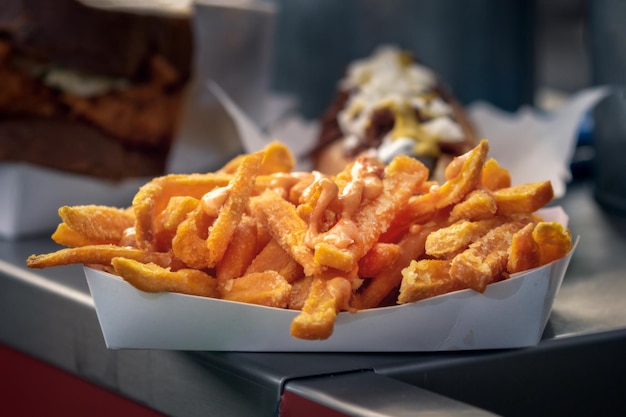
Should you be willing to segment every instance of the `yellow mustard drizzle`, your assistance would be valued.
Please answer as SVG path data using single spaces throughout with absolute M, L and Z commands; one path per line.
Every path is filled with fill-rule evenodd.
M 408 138 L 412 139 L 416 142 L 412 152 L 418 156 L 427 156 L 438 157 L 441 153 L 439 145 L 439 137 L 428 133 L 421 125 L 416 116 L 415 112 L 408 103 L 384 102 L 380 107 L 386 107 L 391 111 L 394 116 L 394 127 L 388 136 L 393 140 L 400 138 Z

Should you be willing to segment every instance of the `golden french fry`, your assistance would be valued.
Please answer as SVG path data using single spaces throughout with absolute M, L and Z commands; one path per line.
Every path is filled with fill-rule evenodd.
M 219 289 L 223 299 L 231 301 L 235 301 L 272 307 L 283 308 L 287 308 L 290 298 L 291 286 L 277 271 L 268 271 L 253 273 L 237 278 L 225 280 L 220 280 Z
M 48 267 L 72 264 L 87 264 L 110 265 L 113 258 L 120 257 L 136 260 L 143 263 L 154 263 L 164 267 L 169 267 L 172 263 L 172 255 L 169 253 L 153 252 L 129 247 L 121 247 L 110 244 L 105 244 L 101 245 L 91 245 L 72 248 L 65 248 L 49 254 L 33 255 L 29 256 L 26 263 L 29 268 L 44 268 Z
M 200 200 L 193 197 L 183 196 L 173 196 L 169 201 L 166 207 L 156 218 L 153 232 L 153 249 L 159 251 L 167 251 L 172 249 L 172 240 L 178 227 L 187 217 L 187 216 L 199 206 Z
M 52 240 L 58 244 L 69 247 L 77 247 L 90 245 L 95 243 L 92 240 L 77 232 L 69 228 L 69 226 L 65 223 L 60 223 L 57 227 L 55 231 L 51 236 Z
M 221 260 L 227 247 L 224 243 L 229 242 L 247 207 L 249 198 L 254 186 L 254 182 L 262 163 L 265 153 L 261 151 L 246 156 L 242 161 L 228 187 L 228 195 L 224 204 L 219 210 L 219 214 L 210 228 L 206 243 L 208 251 L 207 264 L 208 267 L 213 267 Z
M 270 143 L 263 149 L 265 156 L 259 171 L 259 175 L 266 175 L 278 173 L 289 173 L 295 168 L 295 158 L 287 146 L 279 142 L 275 141 Z M 246 153 L 235 157 L 221 168 L 219 172 L 223 173 L 234 174 L 247 156 Z
M 437 211 L 457 203 L 477 187 L 480 183 L 483 169 L 489 150 L 489 146 L 487 140 L 481 140 L 476 147 L 462 156 L 454 158 L 446 169 L 446 182 L 442 185 L 433 184 L 427 193 L 413 196 L 409 200 L 406 206 L 393 222 L 392 229 L 397 230 L 404 230 L 412 224 L 417 223 L 424 224 L 437 216 Z
M 290 332 L 293 337 L 309 340 L 321 340 L 329 338 L 333 332 L 336 316 L 339 311 L 349 309 L 349 303 L 352 292 L 352 285 L 348 279 L 341 277 L 326 279 L 314 277 L 306 300 L 299 315 L 295 317 L 292 323 Z
M 137 246 L 143 249 L 154 249 L 156 245 L 154 237 L 155 222 L 158 216 L 166 207 L 172 197 L 177 196 L 186 196 L 199 199 L 211 190 L 228 185 L 232 177 L 230 174 L 210 173 L 206 174 L 172 174 L 156 178 L 142 186 L 134 197 L 132 203 L 135 215 L 135 223 Z
M 413 260 L 423 255 L 425 248 L 425 243 L 427 236 L 437 227 L 434 223 L 426 226 L 415 226 L 410 231 L 399 243 L 399 252 L 394 262 L 386 265 L 379 274 L 372 278 L 368 284 L 359 293 L 354 299 L 353 304 L 357 309 L 364 309 L 377 307 L 388 295 L 389 293 L 400 285 L 402 278 L 401 270 Z
M 216 277 L 221 280 L 241 277 L 254 259 L 257 253 L 257 224 L 255 220 L 248 216 L 244 215 L 241 221 L 236 228 L 222 258 L 215 268 Z
M 470 288 L 478 292 L 482 293 L 486 290 L 487 285 L 499 279 L 507 264 L 508 258 L 508 251 L 514 234 L 526 225 L 518 222 L 509 222 L 496 227 L 492 229 L 483 236 L 472 243 L 469 248 L 454 257 L 451 262 L 450 273 L 451 276 L 461 281 Z
M 144 263 L 131 259 L 123 257 L 117 257 L 112 259 L 111 263 L 116 273 L 126 281 L 138 289 L 147 292 L 173 292 L 215 298 L 219 296 L 217 289 L 217 280 L 204 272 L 196 269 L 182 269 L 175 271 L 163 267 L 153 263 Z
M 436 258 L 446 258 L 456 254 L 465 249 L 473 242 L 483 236 L 497 225 L 501 224 L 504 220 L 500 218 L 492 218 L 492 219 L 476 221 L 474 222 L 463 220 L 442 228 L 432 231 L 426 239 L 425 246 L 425 253 Z
M 402 270 L 402 281 L 398 298 L 398 303 L 403 304 L 419 301 L 428 298 L 467 288 L 463 282 L 450 275 L 450 260 L 421 259 L 420 261 L 412 260 L 410 265 Z
M 288 308 L 294 310 L 302 310 L 305 303 L 308 298 L 313 280 L 312 275 L 307 277 L 303 277 L 291 283 L 292 288 L 291 289 L 290 298 Z
M 267 244 L 252 261 L 245 271 L 245 275 L 249 274 L 271 270 L 278 272 L 287 282 L 292 283 L 305 275 L 302 266 L 296 262 L 292 256 L 282 248 L 278 242 L 272 239 Z
M 353 197 L 347 193 L 339 194 L 344 196 L 344 205 L 341 219 L 326 232 L 320 234 L 315 245 L 315 260 L 320 264 L 347 272 L 351 271 L 362 257 L 370 250 L 392 223 L 394 219 L 407 203 L 412 194 L 412 190 L 416 188 L 427 179 L 428 171 L 422 163 L 412 158 L 404 156 L 398 156 L 385 168 L 380 181 L 380 187 L 373 187 L 377 195 L 367 198 L 368 186 L 364 185 L 363 195 L 357 196 L 355 203 L 349 200 Z M 364 173 L 360 177 L 347 181 L 346 187 L 359 187 L 359 182 L 368 183 L 376 179 L 376 170 L 367 166 L 368 160 L 358 161 L 354 164 L 362 164 Z M 351 167 L 349 172 L 354 173 L 357 168 Z M 351 216 L 346 219 L 346 211 Z M 347 209 L 345 202 L 349 202 Z
M 373 277 L 381 273 L 384 268 L 394 262 L 400 254 L 400 247 L 398 244 L 388 243 L 377 243 L 368 251 L 366 255 L 361 258 L 358 263 L 358 274 L 362 277 Z
M 91 244 L 118 244 L 124 235 L 125 230 L 134 225 L 134 214 L 130 210 L 98 205 L 83 205 L 81 206 L 63 206 L 58 210 L 58 214 L 69 229 L 81 236 Z
M 571 250 L 573 245 L 570 232 L 560 224 L 556 222 L 546 222 L 542 221 L 537 223 L 532 233 L 533 238 L 537 244 L 539 249 L 539 264 L 543 265 L 563 257 Z
M 206 243 L 210 226 L 214 219 L 206 214 L 200 204 L 195 209 L 188 214 L 187 218 L 178 225 L 174 238 L 172 240 L 172 250 L 176 257 L 186 264 L 189 268 L 202 269 L 208 267 L 209 252 Z
M 303 266 L 306 275 L 313 275 L 319 272 L 320 267 L 315 261 L 311 249 L 305 245 L 305 237 L 307 230 L 307 223 L 299 217 L 294 206 L 274 192 L 267 190 L 260 195 L 250 199 L 250 209 L 253 215 L 266 227 L 273 239 L 301 265 Z
M 448 166 L 445 173 L 446 178 L 446 182 L 439 188 L 434 187 L 430 192 L 435 195 L 435 207 L 440 208 L 458 203 L 470 192 L 476 188 L 480 183 L 483 167 L 489 151 L 489 146 L 487 141 L 483 139 L 479 143 L 475 148 L 463 155 L 455 158 Z
M 534 268 L 540 265 L 540 261 L 539 246 L 533 237 L 533 231 L 535 227 L 535 223 L 530 223 L 514 234 L 511 242 L 507 264 L 507 272 L 510 274 L 523 271 Z
M 491 158 L 484 163 L 481 180 L 481 184 L 486 190 L 494 191 L 503 188 L 511 187 L 511 179 L 509 171 L 499 165 L 499 164 L 495 159 Z
M 451 223 L 461 220 L 468 220 L 472 221 L 479 220 L 488 219 L 494 216 L 497 211 L 497 206 L 492 194 L 480 188 L 469 193 L 464 200 L 453 206 L 450 215 L 449 219 Z
M 554 192 L 550 181 L 540 182 L 513 186 L 496 190 L 492 192 L 493 197 L 497 206 L 497 211 L 498 215 L 508 216 L 519 213 L 532 213 L 543 207 L 554 198 Z

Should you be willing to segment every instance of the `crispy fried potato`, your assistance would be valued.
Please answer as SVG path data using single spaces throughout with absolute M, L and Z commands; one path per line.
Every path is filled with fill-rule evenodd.
M 493 191 L 492 195 L 497 206 L 497 215 L 508 216 L 519 213 L 533 213 L 547 204 L 554 198 L 554 193 L 550 181 L 544 181 L 535 183 L 525 184 L 503 188 Z
M 200 205 L 200 200 L 196 198 L 187 196 L 174 196 L 169 201 L 166 207 L 156 218 L 153 236 L 154 249 L 160 251 L 167 251 L 172 249 L 172 240 L 176 233 L 178 227 L 187 217 L 194 210 Z
M 512 274 L 534 268 L 540 265 L 540 261 L 539 246 L 533 237 L 533 231 L 535 227 L 535 223 L 528 223 L 526 226 L 514 234 L 510 247 L 508 260 L 507 263 L 507 273 Z
M 135 221 L 133 212 L 130 210 L 98 205 L 84 205 L 80 206 L 63 206 L 58 210 L 58 214 L 66 225 L 70 229 L 76 234 L 81 236 L 90 244 L 115 244 L 119 243 L 123 236 L 126 229 L 133 226 Z
M 136 238 L 138 247 L 145 249 L 155 249 L 156 244 L 154 237 L 155 221 L 161 211 L 165 209 L 171 198 L 175 196 L 186 196 L 199 199 L 208 192 L 216 188 L 227 186 L 233 176 L 227 174 L 209 173 L 207 174 L 172 174 L 156 178 L 141 187 L 133 199 L 132 204 L 135 215 Z
M 368 251 L 366 255 L 359 260 L 358 264 L 359 272 L 359 276 L 364 277 L 373 277 L 381 273 L 384 268 L 396 260 L 400 253 L 400 247 L 398 244 L 388 243 L 377 243 Z
M 216 266 L 215 270 L 216 278 L 222 280 L 236 278 L 242 276 L 257 254 L 257 222 L 249 216 L 244 215 L 241 221 L 237 226 L 229 242 L 222 258 Z
M 287 308 L 290 298 L 291 285 L 278 273 L 272 270 L 261 272 L 253 273 L 237 278 L 220 281 L 219 288 L 222 298 L 226 300 L 234 301 L 280 308 Z
M 188 214 L 187 218 L 178 225 L 175 235 L 172 240 L 172 250 L 175 256 L 191 268 L 200 269 L 207 268 L 208 265 L 209 253 L 206 243 L 210 226 L 214 220 L 205 213 L 201 205 L 199 205 Z
M 379 274 L 372 278 L 368 285 L 363 288 L 354 299 L 353 303 L 356 308 L 360 309 L 373 308 L 377 306 L 387 297 L 390 292 L 401 284 L 402 278 L 402 269 L 411 262 L 411 260 L 416 259 L 423 255 L 425 250 L 425 242 L 430 233 L 438 227 L 434 224 L 430 224 L 425 226 L 415 226 L 399 243 L 399 253 L 394 262 L 386 265 Z
M 481 186 L 488 190 L 493 191 L 503 188 L 511 187 L 511 179 L 509 171 L 499 165 L 499 164 L 495 159 L 491 158 L 484 163 L 481 179 Z
M 90 245 L 95 243 L 92 240 L 77 232 L 73 230 L 65 223 L 60 223 L 51 237 L 53 241 L 60 245 L 71 247 L 77 247 Z
M 560 224 L 556 222 L 542 222 L 537 223 L 531 235 L 539 247 L 539 265 L 543 265 L 563 257 L 571 250 L 573 245 L 570 232 Z
M 210 227 L 206 242 L 207 250 L 207 267 L 213 267 L 222 259 L 227 246 L 223 243 L 230 241 L 247 207 L 248 201 L 254 187 L 254 181 L 261 167 L 265 153 L 263 152 L 258 152 L 248 155 L 243 159 L 232 180 L 229 186 L 228 195 L 224 204 L 219 210 L 219 213 L 216 219 Z
M 457 203 L 478 186 L 481 180 L 484 164 L 487 158 L 489 147 L 487 140 L 481 140 L 478 146 L 460 157 L 455 157 L 446 170 L 446 182 L 442 185 L 432 184 L 427 193 L 412 196 L 405 207 L 393 221 L 392 230 L 405 230 L 412 224 L 417 223 L 424 224 L 437 216 L 437 211 Z
M 403 278 L 398 297 L 398 303 L 402 304 L 414 302 L 439 295 L 467 288 L 463 282 L 450 275 L 450 260 L 444 260 L 422 259 L 411 261 L 410 265 L 402 270 L 402 274 Z
M 194 269 L 182 269 L 175 271 L 163 267 L 153 263 L 144 263 L 124 257 L 116 257 L 112 259 L 111 263 L 116 273 L 136 288 L 146 292 L 173 292 L 215 298 L 219 296 L 217 289 L 217 280 L 202 271 Z
M 490 193 L 482 189 L 478 189 L 469 193 L 464 200 L 453 206 L 449 218 L 451 223 L 461 220 L 465 220 L 474 221 L 492 218 L 497 213 L 497 206 L 494 199 Z
M 290 173 L 295 167 L 295 159 L 289 149 L 282 143 L 274 141 L 268 144 L 264 149 L 264 157 L 262 165 L 259 170 L 258 175 L 266 175 L 278 173 Z M 220 173 L 234 174 L 247 156 L 245 153 L 237 156 L 223 166 L 219 171 Z
M 329 279 L 313 278 L 308 296 L 299 315 L 292 321 L 291 330 L 291 335 L 300 339 L 313 340 L 320 340 L 329 338 L 334 330 L 334 326 L 337 313 L 342 310 L 347 310 L 352 291 L 352 286 L 348 279 L 340 277 Z
M 277 241 L 272 239 L 258 254 L 252 261 L 245 271 L 245 275 L 252 273 L 261 272 L 271 270 L 278 272 L 287 282 L 292 283 L 299 279 L 304 277 L 303 267 L 295 261 L 291 255 L 283 249 Z
M 451 276 L 461 281 L 470 288 L 478 292 L 483 293 L 489 284 L 499 279 L 507 264 L 508 258 L 508 251 L 514 234 L 526 225 L 518 222 L 509 222 L 496 227 L 492 229 L 483 236 L 475 241 L 464 251 L 453 258 L 451 262 L 450 273 Z
M 87 264 L 110 265 L 113 258 L 120 257 L 136 260 L 143 263 L 154 263 L 163 267 L 169 267 L 172 263 L 172 255 L 169 253 L 153 252 L 129 247 L 121 247 L 109 244 L 102 245 L 91 245 L 73 248 L 65 248 L 52 253 L 39 255 L 32 255 L 28 257 L 26 263 L 29 268 L 42 268 L 72 264 Z
M 304 269 L 306 275 L 313 275 L 319 272 L 320 267 L 315 261 L 311 250 L 304 243 L 307 227 L 306 222 L 299 217 L 294 206 L 287 201 L 282 199 L 279 195 L 272 191 L 267 190 L 262 194 L 250 199 L 250 208 L 252 213 L 270 233 L 274 240 L 276 240 L 284 250 L 290 254 Z
M 491 218 L 493 219 L 483 220 L 473 222 L 464 220 L 455 223 L 449 226 L 440 228 L 430 233 L 425 242 L 425 253 L 436 258 L 446 258 L 456 254 L 465 249 L 473 242 L 483 236 L 497 225 L 501 224 L 504 220 L 500 218 Z
M 412 194 L 412 190 L 427 179 L 428 172 L 424 165 L 415 159 L 403 156 L 398 156 L 385 169 L 381 179 L 381 189 L 375 188 L 377 194 L 373 199 L 358 197 L 358 203 L 349 208 L 347 212 L 353 215 L 349 218 L 343 217 L 332 227 L 317 238 L 319 242 L 315 244 L 315 260 L 320 264 L 347 272 L 353 269 L 361 258 L 369 251 L 389 227 L 394 219 L 407 203 Z M 363 182 L 370 182 L 374 176 L 369 174 L 368 162 L 363 160 L 355 163 L 363 163 L 365 172 Z M 346 188 L 360 182 L 352 180 L 347 182 Z M 350 195 L 342 191 L 343 196 Z M 355 168 L 351 167 L 350 171 L 354 172 Z M 364 193 L 369 189 L 365 186 Z

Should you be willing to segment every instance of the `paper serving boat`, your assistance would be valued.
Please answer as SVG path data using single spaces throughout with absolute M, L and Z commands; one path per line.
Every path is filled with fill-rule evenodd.
M 308 341 L 294 338 L 289 334 L 291 322 L 298 312 L 289 310 L 173 293 L 146 293 L 135 288 L 117 276 L 87 267 L 84 269 L 107 347 L 111 348 L 222 351 L 279 352 L 413 352 L 515 348 L 536 345 L 540 340 L 572 255 L 574 248 L 564 258 L 542 267 L 513 275 L 510 279 L 489 285 L 483 295 L 468 289 L 409 304 L 365 310 L 355 313 L 339 312 L 332 336 L 328 340 Z M 540 211 L 544 219 L 567 223 L 567 215 L 559 206 Z

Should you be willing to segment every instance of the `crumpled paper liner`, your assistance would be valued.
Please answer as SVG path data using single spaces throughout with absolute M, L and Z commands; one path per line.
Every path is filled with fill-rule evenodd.
M 580 125 L 586 113 L 611 92 L 608 87 L 594 87 L 580 91 L 574 95 L 559 109 L 549 112 L 530 107 L 522 107 L 517 113 L 508 113 L 484 102 L 478 102 L 468 106 L 467 111 L 480 136 L 489 140 L 490 148 L 489 155 L 497 160 L 501 165 L 509 170 L 514 184 L 527 183 L 550 180 L 553 186 L 556 199 L 565 195 L 567 182 L 571 180 L 570 164 L 576 146 Z M 272 139 L 279 140 L 288 145 L 298 159 L 299 167 L 303 169 L 310 168 L 309 153 L 317 143 L 318 125 L 314 122 L 307 122 L 295 114 L 284 118 L 282 124 L 278 124 L 268 132 L 264 132 L 247 117 L 219 86 L 211 82 L 207 87 L 213 92 L 233 119 L 237 127 L 244 148 L 248 153 L 261 149 Z

